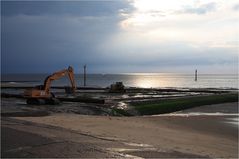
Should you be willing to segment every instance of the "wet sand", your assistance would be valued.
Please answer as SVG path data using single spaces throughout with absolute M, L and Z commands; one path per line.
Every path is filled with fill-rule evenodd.
M 93 137 L 84 135 L 69 131 L 65 129 L 61 129 L 54 127 L 50 127 L 45 125 L 41 125 L 34 123 L 27 123 L 16 120 L 4 118 L 2 122 L 1 132 L 2 130 L 1 141 L 2 146 L 1 149 L 1 157 L 4 158 L 80 158 L 94 158 L 98 157 L 101 158 L 105 158 L 120 157 L 120 155 L 107 153 L 107 152 L 100 148 L 100 145 L 105 145 L 110 143 L 103 140 L 97 139 Z M 39 133 L 34 133 L 35 130 Z
M 197 155 L 189 153 L 183 153 L 178 151 L 170 150 L 157 149 L 151 145 L 145 144 L 134 143 L 125 140 L 101 136 L 90 135 L 90 134 L 54 126 L 29 122 L 24 121 L 11 118 L 2 118 L 2 123 L 1 128 L 2 132 L 1 139 L 1 157 L 4 158 L 148 158 L 146 157 L 155 158 L 164 158 L 168 157 L 173 158 L 200 158 L 206 156 Z
M 121 117 L 99 116 L 93 116 L 59 113 L 57 113 L 50 116 L 40 117 L 15 117 L 14 119 L 31 122 L 37 124 L 42 124 L 50 126 L 58 127 L 77 132 L 83 134 L 93 136 L 97 138 L 108 139 L 117 143 L 136 143 L 143 146 L 136 150 L 131 148 L 127 150 L 127 146 L 116 146 L 113 144 L 110 146 L 102 147 L 106 152 L 119 153 L 141 157 L 160 157 L 164 152 L 170 157 L 180 157 L 180 154 L 186 154 L 192 157 L 229 158 L 238 158 L 238 126 L 232 125 L 226 122 L 231 118 L 238 118 L 238 115 L 228 115 L 230 116 L 221 115 L 207 116 L 209 115 L 189 116 L 155 116 L 133 117 Z M 45 134 L 40 131 L 32 129 L 27 130 L 17 127 L 23 131 L 29 132 L 39 135 L 47 136 L 55 134 Z M 230 107 L 237 107 L 238 103 L 229 103 Z M 142 145 L 148 145 L 145 147 Z M 144 149 L 148 147 L 149 149 Z

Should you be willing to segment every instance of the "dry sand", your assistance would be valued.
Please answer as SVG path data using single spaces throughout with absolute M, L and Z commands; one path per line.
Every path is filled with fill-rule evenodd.
M 132 143 L 136 143 L 144 145 L 148 145 L 160 151 L 174 151 L 216 158 L 238 158 L 238 126 L 233 126 L 225 122 L 231 117 L 239 117 L 237 116 L 228 116 L 230 117 L 222 116 L 162 116 L 128 117 L 120 117 L 98 116 L 91 116 L 72 114 L 61 114 L 52 114 L 51 116 L 41 117 L 14 117 L 16 119 L 54 126 L 60 127 L 76 131 L 85 134 L 87 134 L 106 139 L 107 138 L 122 142 Z M 140 153 L 130 152 L 126 153 L 136 156 L 141 154 Z M 112 147 L 112 151 L 123 151 L 120 149 Z M 233 105 L 237 107 L 237 103 L 230 103 Z M 36 131 L 35 134 L 40 133 Z

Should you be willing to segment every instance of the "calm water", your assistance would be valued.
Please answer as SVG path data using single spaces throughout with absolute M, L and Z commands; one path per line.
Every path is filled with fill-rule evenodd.
M 122 81 L 126 86 L 133 87 L 155 88 L 158 87 L 169 87 L 192 88 L 238 88 L 238 75 L 231 75 L 219 74 L 215 75 L 203 74 L 199 74 L 197 82 L 194 81 L 194 74 L 178 74 L 160 73 L 158 74 L 104 74 L 106 75 L 98 74 L 91 74 L 87 75 L 87 86 L 93 86 L 106 87 L 113 83 L 117 81 Z M 47 74 L 10 74 L 6 75 L 2 75 L 1 80 L 5 83 L 9 83 L 17 85 L 19 84 L 36 85 L 42 84 Z M 62 86 L 69 85 L 69 82 L 66 76 L 58 80 L 53 81 L 53 85 L 57 86 Z M 76 75 L 77 86 L 83 86 L 83 75 Z

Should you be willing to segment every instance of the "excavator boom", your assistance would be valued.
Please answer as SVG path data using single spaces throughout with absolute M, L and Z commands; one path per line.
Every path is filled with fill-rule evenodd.
M 76 86 L 74 76 L 73 68 L 70 66 L 69 65 L 68 69 L 65 69 L 54 73 L 46 78 L 44 82 L 44 90 L 48 95 L 50 92 L 50 85 L 53 80 L 56 80 L 64 76 L 68 75 L 69 78 L 71 83 L 73 93 L 75 92 L 76 88 Z

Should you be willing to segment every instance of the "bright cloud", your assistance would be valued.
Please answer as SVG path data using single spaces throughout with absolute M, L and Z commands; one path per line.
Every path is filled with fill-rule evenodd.
M 172 0 L 168 1 L 154 0 L 137 0 L 132 4 L 137 8 L 128 18 L 121 22 L 121 25 L 124 30 L 132 33 L 144 35 L 146 39 L 152 39 L 157 42 L 174 41 L 181 41 L 185 42 L 190 43 L 195 46 L 197 45 L 200 46 L 205 45 L 208 47 L 217 47 L 215 46 L 224 47 L 238 47 L 236 41 L 238 41 L 238 22 L 239 20 L 238 13 L 231 8 L 236 6 L 236 1 L 209 1 L 184 1 Z

